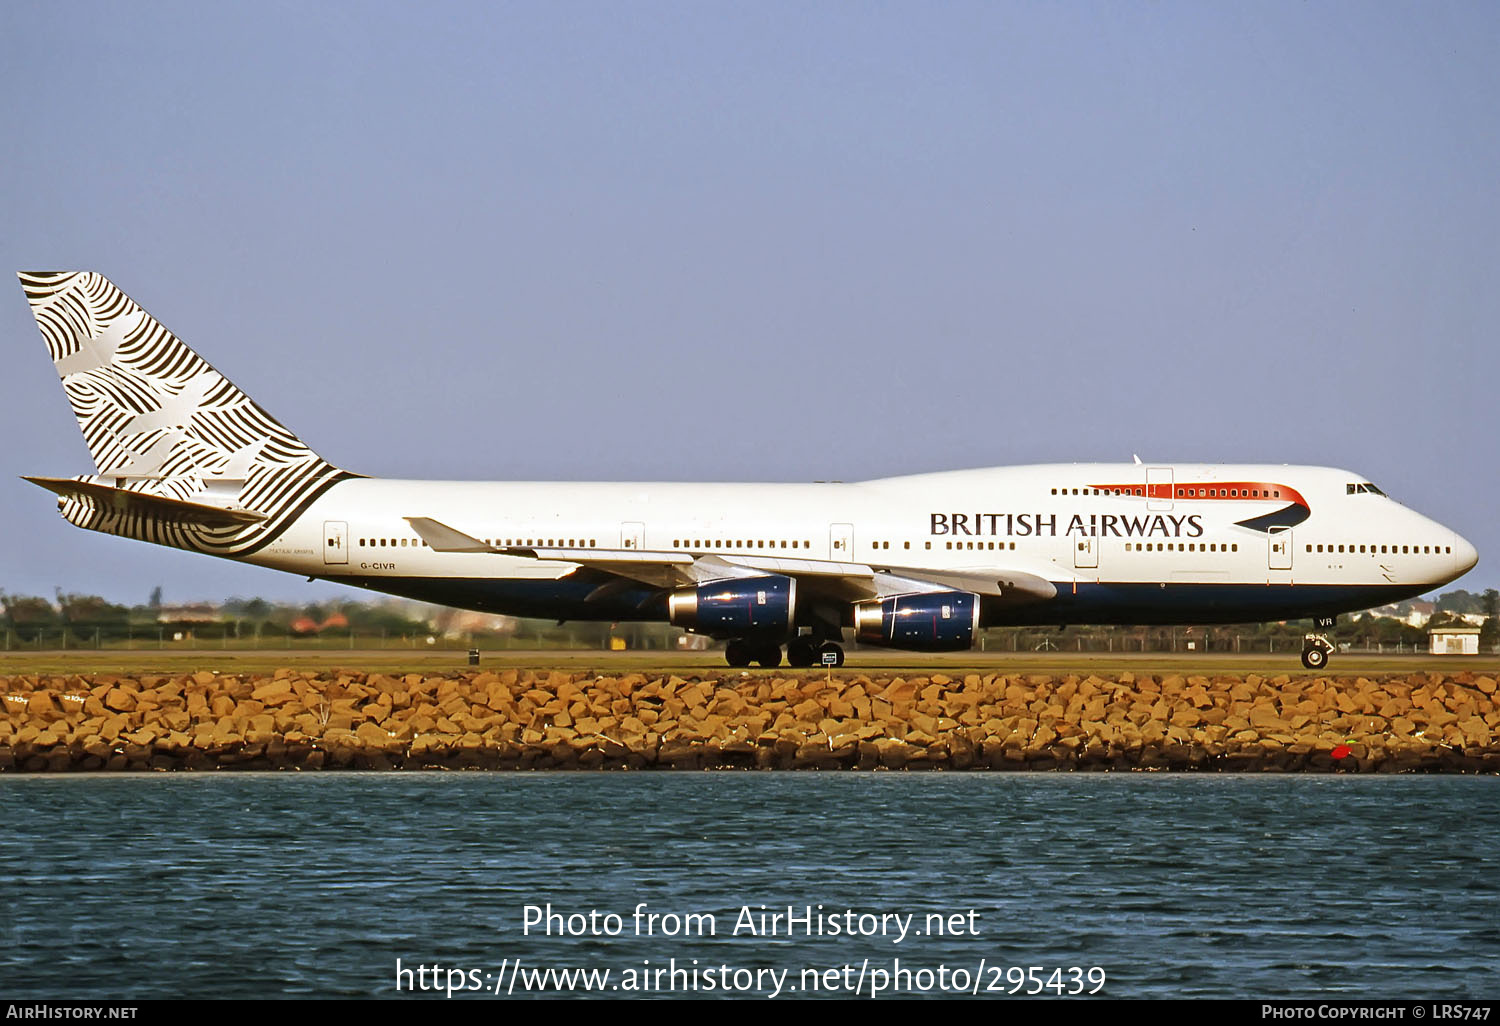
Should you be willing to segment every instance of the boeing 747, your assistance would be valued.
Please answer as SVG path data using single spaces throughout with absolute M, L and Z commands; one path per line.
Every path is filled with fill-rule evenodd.
M 987 626 L 1034 624 L 1207 624 L 1311 618 L 1325 629 L 1337 615 L 1415 596 L 1458 578 L 1477 562 L 1475 548 L 1453 531 L 1393 501 L 1362 475 L 1325 467 L 1151 463 L 1005 467 L 827 484 L 435 482 L 372 478 L 329 464 L 109 281 L 92 272 L 23 272 L 22 285 L 96 467 L 90 475 L 26 478 L 56 494 L 62 517 L 83 528 L 450 606 L 553 620 L 662 621 L 722 641 L 731 666 L 843 664 L 846 631 L 863 644 L 921 652 L 968 649 Z M 1309 669 L 1324 666 L 1333 647 L 1324 635 L 1311 633 L 1301 657 Z

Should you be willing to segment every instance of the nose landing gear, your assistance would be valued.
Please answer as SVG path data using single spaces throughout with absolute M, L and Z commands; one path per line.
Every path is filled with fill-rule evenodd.
M 1336 649 L 1334 642 L 1325 634 L 1311 633 L 1305 635 L 1301 657 L 1304 667 L 1311 670 L 1321 670 L 1326 666 L 1330 656 Z M 1336 623 L 1336 617 L 1331 615 L 1320 615 L 1313 618 L 1314 631 L 1329 630 L 1333 629 Z
M 1301 660 L 1304 666 L 1311 670 L 1321 670 L 1326 666 L 1330 655 L 1334 649 L 1334 643 L 1324 635 L 1308 634 L 1304 638 Z

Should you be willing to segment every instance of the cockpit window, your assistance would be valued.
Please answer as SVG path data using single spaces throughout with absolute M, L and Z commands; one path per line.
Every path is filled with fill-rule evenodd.
M 1384 492 L 1372 483 L 1346 483 L 1346 494 L 1368 493 L 1385 496 Z

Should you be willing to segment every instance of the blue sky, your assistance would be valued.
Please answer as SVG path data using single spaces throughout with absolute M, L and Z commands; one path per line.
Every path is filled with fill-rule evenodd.
M 50 4 L 14 2 L 3 11 L 0 246 L 7 268 L 101 270 L 331 461 L 371 475 L 489 479 L 846 480 L 992 464 L 1143 459 L 1309 463 L 1348 467 L 1475 542 L 1482 562 L 1459 587 L 1498 585 L 1493 410 L 1500 261 L 1500 7 L 1490 3 L 986 4 Z M 54 586 L 139 602 L 159 583 L 170 601 L 252 594 L 312 601 L 334 587 L 74 530 L 20 474 L 85 473 L 91 466 L 18 287 L 0 302 L 0 336 L 11 355 L 0 388 L 0 590 L 51 595 Z

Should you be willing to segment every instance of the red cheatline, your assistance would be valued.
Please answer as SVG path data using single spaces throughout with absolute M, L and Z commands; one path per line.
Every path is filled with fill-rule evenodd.
M 1340 744 L 1333 749 L 1331 755 L 1336 760 L 1343 759 L 1351 755 L 1352 751 L 1351 747 L 1346 744 Z

